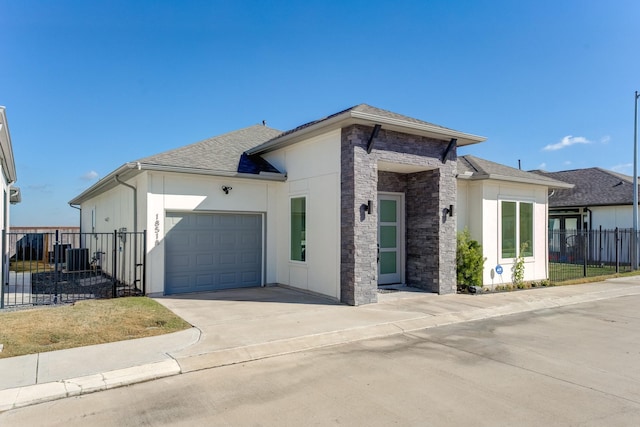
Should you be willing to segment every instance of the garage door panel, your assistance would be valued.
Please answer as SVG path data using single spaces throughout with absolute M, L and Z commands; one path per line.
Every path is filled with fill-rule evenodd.
M 219 261 L 220 265 L 228 265 L 226 266 L 232 265 L 236 265 L 237 263 L 237 257 L 235 253 L 222 253 L 220 254 L 219 255 Z
M 241 255 L 241 263 L 246 264 L 253 264 L 259 262 L 259 255 L 251 252 L 243 252 Z
M 206 266 L 210 266 L 214 265 L 213 255 L 209 254 L 197 254 L 195 258 L 196 260 L 195 265 L 199 267 Z
M 260 286 L 262 282 L 262 216 L 258 214 L 221 214 L 167 213 L 165 224 L 167 232 L 165 240 L 165 293 L 170 294 L 254 286 Z
M 189 256 L 185 255 L 175 255 L 168 259 L 167 260 L 166 264 L 168 265 L 169 269 L 169 270 L 181 268 L 188 268 L 190 264 L 189 260 L 190 260 Z

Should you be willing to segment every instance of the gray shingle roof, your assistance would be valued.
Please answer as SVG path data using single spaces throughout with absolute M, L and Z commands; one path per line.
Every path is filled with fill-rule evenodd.
M 633 205 L 633 177 L 595 167 L 593 168 L 579 169 L 555 172 L 548 172 L 536 170 L 532 172 L 540 175 L 574 184 L 574 188 L 557 190 L 549 200 L 549 206 L 553 208 L 564 207 L 602 206 L 617 205 Z
M 261 125 L 256 125 L 214 137 L 195 143 L 147 157 L 138 160 L 141 164 L 162 166 L 179 167 L 212 171 L 219 171 L 236 172 L 243 153 L 247 150 L 280 135 L 281 131 Z
M 316 124 L 330 119 L 350 111 L 354 111 L 400 120 L 407 122 L 419 124 L 424 124 L 437 127 L 442 129 L 454 131 L 453 130 L 445 127 L 396 113 L 365 104 L 359 104 L 317 120 L 312 121 L 299 126 L 283 133 L 281 136 L 287 135 L 301 130 Z
M 551 188 L 567 187 L 566 183 L 552 178 L 514 168 L 470 155 L 458 156 L 458 162 L 457 166 L 459 178 L 464 178 L 472 180 L 489 179 L 544 185 Z

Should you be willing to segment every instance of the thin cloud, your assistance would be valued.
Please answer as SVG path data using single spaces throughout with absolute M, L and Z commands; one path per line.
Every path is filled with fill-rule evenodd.
M 628 173 L 633 168 L 633 164 L 631 163 L 625 163 L 627 164 L 622 164 L 616 165 L 611 167 L 611 170 L 620 173 Z
M 577 144 L 588 144 L 592 142 L 587 139 L 581 136 L 576 137 L 569 135 L 564 137 L 561 141 L 555 144 L 549 144 L 542 149 L 545 151 L 554 151 L 558 150 Z
M 37 192 L 44 193 L 52 193 L 51 185 L 47 184 L 32 184 L 27 186 L 27 189 Z
M 572 162 L 568 160 L 566 161 L 565 162 L 564 160 L 563 165 L 567 166 L 572 164 Z
M 98 173 L 92 170 L 88 172 L 81 176 L 81 179 L 84 181 L 90 181 L 94 180 L 98 177 Z
M 539 164 L 537 168 L 539 170 L 545 170 L 547 165 L 543 162 L 544 163 Z
M 603 144 L 607 144 L 611 141 L 611 137 L 608 135 L 604 135 L 600 140 L 601 143 Z

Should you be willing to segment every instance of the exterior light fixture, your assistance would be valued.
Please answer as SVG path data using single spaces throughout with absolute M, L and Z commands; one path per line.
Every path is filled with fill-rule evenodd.
M 363 210 L 369 214 L 371 214 L 373 211 L 373 204 L 372 200 L 368 200 L 366 204 L 363 204 Z
M 454 213 L 454 205 L 452 204 L 450 204 L 448 208 L 444 208 L 444 213 L 450 217 L 453 217 Z

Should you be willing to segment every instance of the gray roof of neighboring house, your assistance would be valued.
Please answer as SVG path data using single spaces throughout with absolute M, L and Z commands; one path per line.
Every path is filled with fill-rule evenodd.
M 281 131 L 261 125 L 256 125 L 210 138 L 202 141 L 137 160 L 140 164 L 161 166 L 180 167 L 213 171 L 238 172 L 239 163 L 243 154 L 247 150 L 273 138 L 281 134 Z M 265 162 L 261 165 L 269 172 L 279 172 Z
M 573 185 L 558 180 L 507 166 L 470 155 L 458 156 L 457 169 L 459 179 L 477 180 L 488 179 L 539 185 L 543 185 L 552 188 L 569 188 Z
M 633 177 L 599 168 L 593 168 L 579 169 L 555 172 L 548 172 L 537 170 L 531 172 L 540 175 L 574 184 L 572 189 L 556 190 L 553 196 L 548 199 L 550 208 L 569 207 L 602 206 L 619 205 L 633 205 Z

